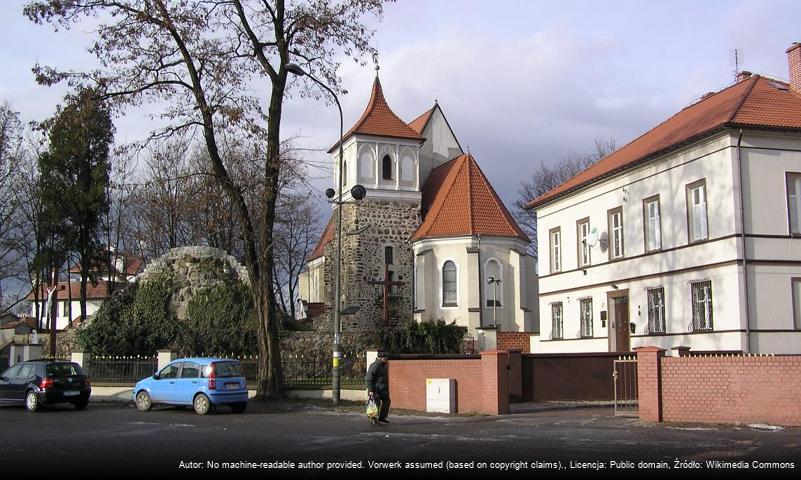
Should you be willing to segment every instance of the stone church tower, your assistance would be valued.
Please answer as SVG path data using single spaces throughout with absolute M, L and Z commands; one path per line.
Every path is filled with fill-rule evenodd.
M 534 275 L 533 260 L 524 253 L 529 240 L 516 224 L 472 157 L 465 154 L 438 104 L 407 124 L 390 109 L 377 75 L 364 114 L 343 137 L 343 205 L 334 207 L 331 217 L 299 280 L 300 296 L 317 328 L 329 331 L 333 321 L 337 217 L 337 208 L 342 208 L 342 242 L 341 285 L 343 312 L 359 307 L 355 314 L 342 315 L 342 331 L 374 330 L 393 326 L 407 320 L 427 321 L 442 319 L 466 326 L 471 330 L 486 326 L 482 270 L 487 261 L 495 277 L 504 279 L 507 302 L 493 301 L 492 323 L 504 324 L 504 329 L 518 331 L 533 326 L 529 305 L 537 303 L 525 297 L 536 296 L 536 289 L 526 291 L 526 282 Z M 367 193 L 363 200 L 354 200 L 349 190 L 357 184 L 364 186 Z M 339 142 L 330 148 L 336 176 L 339 171 Z M 333 178 L 333 185 L 339 185 L 339 178 Z M 474 251 L 477 255 L 461 258 Z

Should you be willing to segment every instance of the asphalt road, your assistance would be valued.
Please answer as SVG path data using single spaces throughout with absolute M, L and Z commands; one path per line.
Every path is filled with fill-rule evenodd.
M 337 474 L 383 477 L 400 465 L 404 473 L 424 471 L 427 476 L 465 478 L 487 469 L 503 477 L 551 473 L 592 475 L 603 472 L 617 476 L 631 474 L 677 478 L 677 474 L 701 473 L 705 476 L 729 476 L 733 471 L 757 478 L 779 475 L 796 476 L 801 465 L 801 429 L 764 430 L 745 426 L 654 424 L 613 416 L 609 408 L 595 408 L 520 412 L 505 416 L 439 416 L 406 412 L 393 412 L 391 425 L 371 426 L 362 415 L 360 405 L 345 405 L 335 408 L 324 402 L 272 402 L 265 404 L 251 401 L 246 414 L 232 414 L 226 409 L 201 417 L 189 409 L 160 408 L 144 413 L 127 404 L 93 404 L 85 411 L 76 411 L 70 406 L 56 407 L 28 415 L 22 407 L 0 407 L 0 472 L 14 471 L 52 478 L 71 477 L 140 478 L 163 472 L 171 477 L 239 476 L 246 475 L 262 478 L 327 477 Z M 785 468 L 765 470 L 763 463 L 783 463 Z M 729 462 L 720 468 L 709 468 L 707 461 Z

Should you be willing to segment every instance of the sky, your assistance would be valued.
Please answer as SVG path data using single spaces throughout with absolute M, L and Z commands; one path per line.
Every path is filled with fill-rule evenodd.
M 507 206 L 517 199 L 519 186 L 541 163 L 550 164 L 569 152 L 590 153 L 596 138 L 614 139 L 620 147 L 709 92 L 719 90 L 734 82 L 734 49 L 741 51 L 740 69 L 787 80 L 788 76 L 786 50 L 794 41 L 801 41 L 801 2 L 796 0 L 686 1 L 623 1 L 403 0 L 386 6 L 382 22 L 367 19 L 374 32 L 373 45 L 379 49 L 380 77 L 386 98 L 396 114 L 409 122 L 438 101 L 462 146 L 469 149 Z M 64 88 L 37 86 L 30 68 L 37 63 L 77 70 L 91 67 L 94 59 L 85 51 L 92 37 L 90 24 L 55 32 L 50 25 L 35 25 L 21 15 L 23 1 L 5 0 L 0 3 L 0 102 L 7 100 L 26 122 L 51 116 L 65 92 Z M 330 160 L 323 151 L 337 140 L 340 125 L 336 108 L 320 100 L 293 98 L 285 102 L 282 135 L 294 138 L 312 163 Z M 359 118 L 368 100 L 375 71 L 370 63 L 363 67 L 345 58 L 339 71 L 346 94 L 341 97 L 346 130 Z M 143 111 L 133 111 L 115 120 L 118 142 L 142 139 L 153 125 Z M 328 173 L 312 168 L 313 184 L 320 196 L 331 180 Z

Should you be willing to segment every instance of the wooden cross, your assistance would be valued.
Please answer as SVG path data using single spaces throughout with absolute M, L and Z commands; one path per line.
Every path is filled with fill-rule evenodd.
M 388 326 L 389 320 L 389 294 L 391 287 L 395 285 L 400 286 L 405 285 L 405 282 L 399 281 L 394 281 L 390 279 L 389 270 L 389 266 L 385 262 L 384 277 L 382 280 L 371 280 L 366 283 L 370 284 L 383 285 L 383 316 L 384 324 Z

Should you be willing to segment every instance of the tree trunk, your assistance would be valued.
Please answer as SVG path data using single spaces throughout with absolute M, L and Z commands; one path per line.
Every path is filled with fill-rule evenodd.
M 257 391 L 255 398 L 261 400 L 269 398 L 281 398 L 283 394 L 283 379 L 277 323 L 275 319 L 275 303 L 272 288 L 272 280 L 261 279 L 251 282 L 251 289 L 258 326 L 259 370 Z

